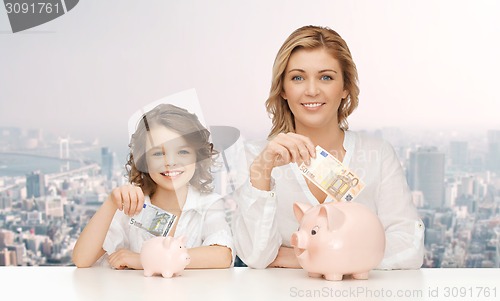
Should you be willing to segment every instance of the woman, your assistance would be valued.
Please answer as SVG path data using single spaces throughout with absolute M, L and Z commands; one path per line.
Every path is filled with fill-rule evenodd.
M 410 269 L 419 268 L 423 262 L 424 244 L 424 227 L 411 200 L 411 196 L 402 167 L 392 147 L 385 141 L 348 130 L 347 118 L 358 105 L 357 71 L 346 42 L 332 29 L 315 26 L 305 26 L 294 31 L 280 48 L 274 63 L 270 95 L 265 106 L 272 119 L 272 128 L 265 146 L 248 145 L 248 155 L 252 156 L 248 179 L 235 196 L 240 208 L 234 218 L 233 229 L 237 254 L 248 266 L 256 268 L 277 267 L 300 268 L 290 244 L 290 236 L 299 226 L 294 216 L 292 206 L 295 201 L 307 202 L 313 205 L 334 201 L 311 182 L 304 178 L 297 167 L 304 161 L 307 165 L 315 156 L 315 146 L 319 144 L 347 166 L 364 181 L 365 187 L 354 201 L 364 204 L 377 213 L 385 229 L 386 235 L 386 249 L 384 258 L 378 269 Z

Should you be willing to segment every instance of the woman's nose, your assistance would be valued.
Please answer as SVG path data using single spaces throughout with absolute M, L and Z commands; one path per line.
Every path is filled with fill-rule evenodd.
M 306 95 L 311 96 L 315 96 L 319 94 L 319 89 L 318 85 L 315 80 L 309 80 L 307 84 Z

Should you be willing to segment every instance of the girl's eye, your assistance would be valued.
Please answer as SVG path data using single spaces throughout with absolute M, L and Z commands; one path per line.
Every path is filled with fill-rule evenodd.
M 187 150 L 180 150 L 179 153 L 181 155 L 188 155 L 191 153 Z
M 157 152 L 153 152 L 152 155 L 153 156 L 163 156 L 164 154 L 164 153 L 160 151 L 155 151 Z
M 323 75 L 321 78 L 321 80 L 332 80 L 332 77 L 328 75 Z
M 299 75 L 294 76 L 292 77 L 292 81 L 299 81 L 305 79 L 301 76 Z

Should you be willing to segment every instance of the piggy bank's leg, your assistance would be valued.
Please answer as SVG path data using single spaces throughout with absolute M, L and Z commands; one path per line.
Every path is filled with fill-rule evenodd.
M 170 271 L 163 271 L 162 274 L 163 277 L 166 278 L 171 278 L 173 275 L 174 274 Z
M 357 273 L 352 275 L 353 278 L 356 279 L 364 280 L 368 279 L 368 276 L 369 272 L 364 272 L 362 273 Z
M 343 274 L 334 273 L 332 274 L 325 274 L 324 276 L 326 280 L 334 281 L 338 281 L 343 279 Z
M 323 275 L 319 273 L 315 273 L 309 272 L 308 275 L 309 277 L 316 278 L 321 278 Z
M 145 269 L 144 270 L 144 276 L 149 277 L 151 277 L 154 273 L 152 271 Z

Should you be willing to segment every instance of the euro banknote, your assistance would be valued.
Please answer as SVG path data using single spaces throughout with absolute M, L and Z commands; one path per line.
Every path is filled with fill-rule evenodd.
M 156 236 L 167 236 L 175 221 L 176 217 L 177 216 L 164 210 L 151 204 L 144 203 L 143 208 L 140 213 L 130 219 L 130 224 L 145 230 L 152 234 Z
M 316 146 L 316 158 L 311 158 L 310 166 L 303 163 L 298 167 L 303 174 L 303 175 L 324 192 L 332 197 L 335 201 L 352 201 L 363 189 L 365 185 L 361 179 L 348 168 L 343 165 L 340 161 L 320 146 Z

